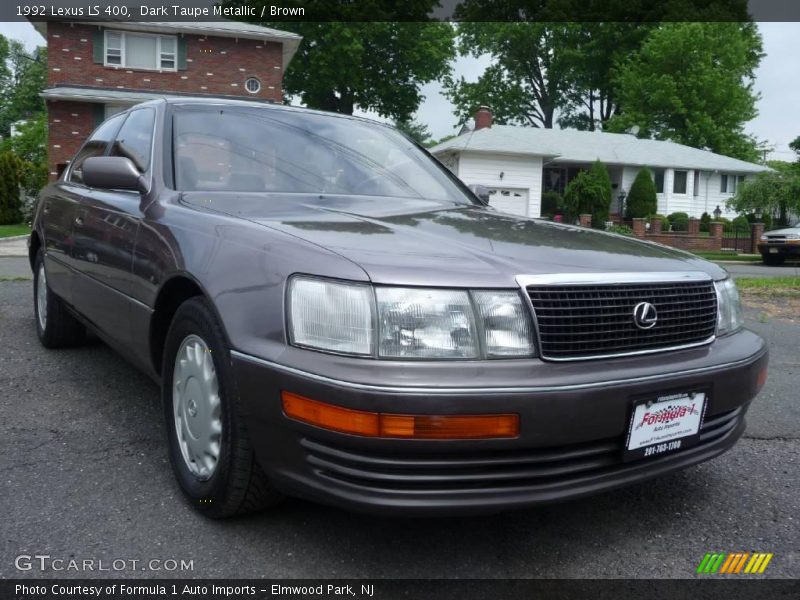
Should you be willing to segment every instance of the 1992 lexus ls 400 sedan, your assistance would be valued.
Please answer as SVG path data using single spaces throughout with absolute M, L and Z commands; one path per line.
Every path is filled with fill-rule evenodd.
M 767 351 L 764 340 L 744 328 L 736 287 L 722 268 L 682 252 L 620 236 L 504 214 L 489 208 L 426 152 L 392 128 L 365 120 L 287 107 L 221 100 L 175 99 L 143 104 L 111 117 L 92 134 L 58 180 L 42 190 L 30 242 L 37 333 L 49 349 L 81 342 L 88 328 L 160 383 L 171 462 L 180 487 L 199 510 L 216 518 L 262 508 L 289 494 L 363 511 L 417 514 L 488 512 L 577 497 L 639 481 L 713 458 L 731 447 L 744 431 L 746 410 L 766 379 Z

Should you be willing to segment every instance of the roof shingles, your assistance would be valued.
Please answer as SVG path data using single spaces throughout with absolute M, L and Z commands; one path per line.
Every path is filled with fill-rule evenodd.
M 711 170 L 751 173 L 769 170 L 766 166 L 748 162 L 672 142 L 636 138 L 629 134 L 536 128 L 502 125 L 495 125 L 491 127 L 465 133 L 429 149 L 434 155 L 449 152 L 470 152 L 545 156 L 563 162 L 587 163 L 599 160 L 607 164 Z

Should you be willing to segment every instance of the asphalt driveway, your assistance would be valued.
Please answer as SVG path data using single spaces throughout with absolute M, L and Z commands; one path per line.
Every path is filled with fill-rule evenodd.
M 773 319 L 758 323 L 756 311 L 748 311 L 748 325 L 768 337 L 772 354 L 771 377 L 750 412 L 747 436 L 732 451 L 713 461 L 655 481 L 579 501 L 487 517 L 413 520 L 367 517 L 292 499 L 271 512 L 217 523 L 199 516 L 182 500 L 167 463 L 156 386 L 100 343 L 66 351 L 45 351 L 35 338 L 29 281 L 0 281 L 0 440 L 0 498 L 4 499 L 0 541 L 0 577 L 41 576 L 40 570 L 16 571 L 16 556 L 42 554 L 64 559 L 193 561 L 191 570 L 154 573 L 136 564 L 115 572 L 98 572 L 89 576 L 296 577 L 468 577 L 504 578 L 511 577 L 691 577 L 706 551 L 759 551 L 775 553 L 765 577 L 797 577 L 800 569 L 797 541 L 800 537 L 800 405 L 797 401 L 800 325 Z M 83 574 L 45 570 L 44 576 L 79 576 Z

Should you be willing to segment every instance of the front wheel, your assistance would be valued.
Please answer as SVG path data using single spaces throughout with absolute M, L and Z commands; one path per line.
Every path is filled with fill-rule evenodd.
M 34 301 L 34 310 L 37 335 L 42 345 L 48 348 L 60 348 L 78 345 L 84 341 L 86 333 L 84 326 L 70 313 L 62 299 L 52 292 L 47 282 L 47 276 L 44 261 L 44 252 L 40 249 L 37 254 L 34 263 L 34 283 L 33 287 Z
M 208 302 L 201 298 L 191 298 L 179 307 L 167 334 L 162 369 L 162 397 L 171 464 L 176 477 L 184 494 L 199 511 L 215 519 L 259 510 L 275 503 L 281 498 L 256 461 L 248 432 L 239 409 L 239 401 L 222 328 Z

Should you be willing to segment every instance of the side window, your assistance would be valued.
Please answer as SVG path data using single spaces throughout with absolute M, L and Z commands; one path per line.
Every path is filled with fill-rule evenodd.
M 119 115 L 111 118 L 99 126 L 72 160 L 70 164 L 69 181 L 75 183 L 82 184 L 83 180 L 82 173 L 82 164 L 88 158 L 96 156 L 100 156 L 104 154 L 109 143 L 113 138 L 123 119 L 123 115 Z
M 120 156 L 128 158 L 134 163 L 140 172 L 145 172 L 148 168 L 150 163 L 155 115 L 155 111 L 150 108 L 132 111 L 128 116 L 116 137 L 110 153 L 111 156 Z

